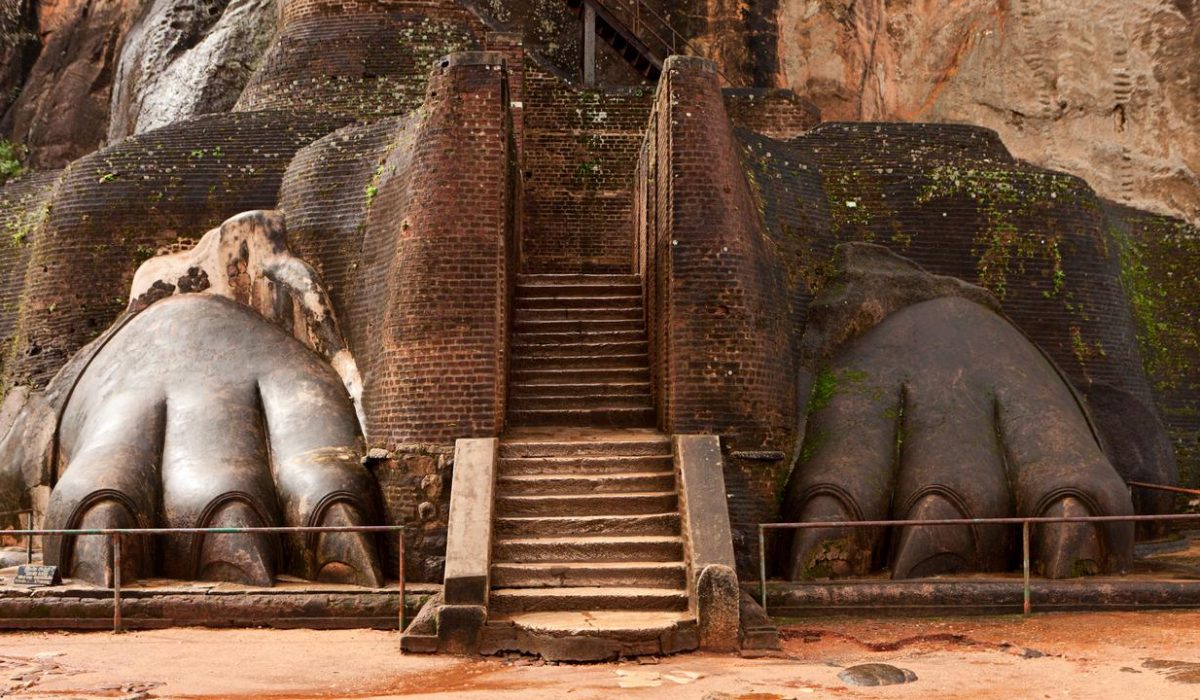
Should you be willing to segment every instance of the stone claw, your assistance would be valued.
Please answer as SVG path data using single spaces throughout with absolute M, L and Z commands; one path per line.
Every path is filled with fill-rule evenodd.
M 903 528 L 899 535 L 891 574 L 895 579 L 916 578 L 961 572 L 971 568 L 976 548 L 975 536 L 969 526 L 926 526 L 916 525 Z M 927 494 L 919 499 L 904 519 L 915 520 L 937 520 L 960 519 L 965 517 L 951 501 L 938 494 Z
M 109 587 L 114 586 L 114 569 L 110 537 L 98 535 L 75 536 L 70 560 L 69 577 L 86 581 L 98 586 Z M 136 528 L 138 524 L 136 519 L 126 506 L 114 500 L 104 499 L 92 505 L 81 518 L 77 527 L 81 529 L 103 529 Z M 144 564 L 138 547 L 128 547 L 122 549 L 121 575 L 123 583 L 132 582 L 141 577 L 142 568 Z
M 384 586 L 384 579 L 374 543 L 374 537 L 371 533 L 355 532 L 319 533 L 315 550 L 316 579 L 323 582 L 353 584 L 378 588 Z M 365 520 L 357 508 L 346 502 L 337 502 L 328 507 L 321 520 L 321 526 L 332 527 L 365 525 Z
M 792 543 L 789 576 L 790 581 L 843 577 L 870 570 L 870 548 L 859 545 L 855 530 L 851 528 L 807 528 L 797 530 Z M 805 505 L 801 521 L 809 522 L 832 521 L 845 521 L 854 519 L 840 501 L 835 496 L 820 494 L 809 499 Z
M 1039 561 L 1045 577 L 1055 579 L 1098 574 L 1103 568 L 1102 564 L 1105 560 L 1101 534 L 1096 525 L 1091 523 L 1061 523 L 1043 525 L 1037 531 L 1037 549 Z M 1072 496 L 1064 496 L 1054 502 L 1042 512 L 1042 517 L 1086 517 L 1093 514 L 1079 498 Z
M 263 587 L 272 587 L 275 568 L 275 537 L 259 533 L 222 533 L 205 535 L 200 547 L 197 569 L 200 580 L 225 581 Z M 219 528 L 244 528 L 265 526 L 260 518 L 246 502 L 232 501 L 220 507 L 209 520 L 206 527 Z

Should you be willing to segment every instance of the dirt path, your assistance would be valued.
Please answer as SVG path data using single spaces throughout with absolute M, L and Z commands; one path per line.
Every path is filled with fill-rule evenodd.
M 309 631 L 180 629 L 115 635 L 104 633 L 9 633 L 0 635 L 0 698 L 239 698 L 303 699 L 316 698 L 449 698 L 533 700 L 568 698 L 775 700 L 783 698 L 1005 698 L 1200 699 L 1200 612 L 1041 614 L 1028 620 L 1012 617 L 887 620 L 835 619 L 808 620 L 785 629 L 785 658 L 753 659 L 707 654 L 684 655 L 649 664 L 632 662 L 590 665 L 550 665 L 523 659 L 472 660 L 399 655 L 396 634 L 370 631 L 317 632 Z M 848 688 L 836 676 L 843 667 L 868 662 L 890 663 L 914 671 L 920 679 L 912 684 L 879 688 Z

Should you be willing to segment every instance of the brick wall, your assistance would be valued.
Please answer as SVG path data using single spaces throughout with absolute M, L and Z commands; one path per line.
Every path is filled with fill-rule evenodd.
M 235 107 L 236 111 L 290 108 L 347 114 L 360 119 L 405 113 L 422 103 L 430 66 L 440 57 L 449 53 L 482 48 L 486 28 L 476 15 L 452 0 L 280 0 L 280 24 L 275 37 Z
M 633 176 L 654 93 L 644 88 L 582 90 L 531 61 L 526 62 L 522 163 L 523 193 L 522 269 L 527 272 L 630 272 L 632 265 L 632 188 Z
M 1119 252 L 1122 282 L 1132 302 L 1143 362 L 1165 422 L 1178 460 L 1181 483 L 1192 488 L 1200 487 L 1200 231 L 1180 220 L 1106 202 L 1105 209 L 1111 243 Z
M 804 280 L 790 273 L 795 246 L 781 246 L 767 237 L 755 196 L 741 166 L 741 148 L 733 130 L 714 66 L 697 58 L 672 58 L 661 80 L 636 177 L 637 258 L 645 286 L 655 392 L 662 430 L 673 433 L 712 433 L 721 435 L 726 453 L 726 480 L 739 565 L 748 570 L 755 551 L 755 525 L 775 517 L 798 418 L 797 374 Z M 805 207 L 802 200 L 820 187 L 814 168 L 814 181 L 779 202 L 813 218 L 795 234 L 800 237 L 828 228 L 828 212 L 821 206 Z M 754 108 L 739 104 L 743 121 L 755 119 Z
M 209 229 L 241 211 L 274 207 L 281 177 L 296 150 L 341 125 L 342 119 L 285 112 L 206 116 L 142 134 L 76 161 L 67 168 L 51 200 L 49 214 L 32 237 L 29 282 L 18 315 L 14 359 L 6 368 L 6 384 L 44 385 L 72 354 L 110 325 L 125 305 L 131 279 L 138 265 L 161 248 L 183 239 L 194 242 Z
M 5 370 L 21 343 L 16 337 L 17 318 L 27 279 L 28 262 L 39 227 L 48 214 L 48 204 L 62 171 L 45 171 L 27 174 L 16 180 L 10 180 L 0 188 L 0 338 L 5 342 L 0 351 L 0 377 L 7 376 Z M 0 395 L 6 393 L 9 386 L 0 387 Z
M 723 91 L 727 114 L 734 125 L 775 139 L 786 139 L 798 136 L 817 125 L 821 120 L 819 108 L 813 103 L 786 89 L 746 88 L 727 88 Z

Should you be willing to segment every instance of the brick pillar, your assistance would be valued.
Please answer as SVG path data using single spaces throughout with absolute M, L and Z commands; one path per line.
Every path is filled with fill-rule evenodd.
M 368 382 L 377 382 L 377 404 L 366 406 L 373 443 L 443 443 L 456 438 L 497 436 L 504 418 L 510 241 L 512 225 L 510 127 L 505 61 L 498 53 L 475 52 L 452 55 L 438 61 L 428 87 L 420 129 L 411 143 L 411 160 L 405 177 L 379 189 L 380 210 L 373 211 L 369 225 L 388 228 L 396 243 L 391 279 L 378 281 L 390 286 L 388 315 L 384 332 L 385 358 Z
M 783 448 L 792 437 L 796 423 L 796 338 L 788 320 L 788 289 L 781 264 L 765 236 L 727 114 L 715 63 L 702 59 L 678 56 L 669 58 L 661 80 L 646 158 L 654 159 L 655 178 L 653 199 L 644 204 L 655 208 L 641 219 L 654 225 L 652 239 L 645 239 L 648 281 L 652 294 L 656 370 L 663 428 L 672 433 L 717 433 L 739 449 Z

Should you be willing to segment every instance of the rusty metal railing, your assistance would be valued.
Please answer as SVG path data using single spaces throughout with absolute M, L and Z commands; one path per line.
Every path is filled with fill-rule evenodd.
M 113 575 L 113 632 L 123 632 L 121 586 L 121 541 L 124 536 L 150 536 L 170 534 L 312 534 L 348 532 L 359 533 L 398 533 L 398 624 L 401 634 L 405 627 L 405 597 L 406 591 L 404 526 L 389 526 L 328 526 L 205 528 L 141 528 L 97 529 L 33 529 L 0 531 L 7 534 L 26 536 L 31 544 L 33 536 L 104 536 L 108 539 Z
M 822 521 L 791 523 L 759 523 L 758 528 L 760 595 L 764 613 L 768 609 L 765 531 L 773 530 L 828 529 L 910 526 L 1021 525 L 1022 532 L 1023 614 L 1028 615 L 1032 612 L 1031 586 L 1030 525 L 1078 523 L 1157 522 L 1186 521 L 1200 521 L 1200 514 L 1162 514 L 1156 515 L 1101 516 L 977 518 L 917 520 Z

